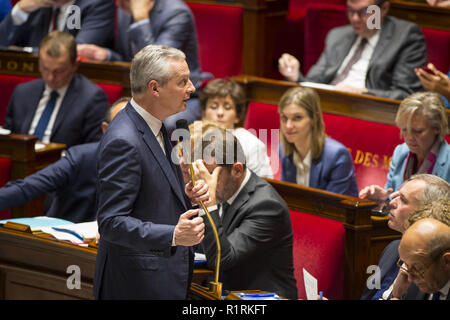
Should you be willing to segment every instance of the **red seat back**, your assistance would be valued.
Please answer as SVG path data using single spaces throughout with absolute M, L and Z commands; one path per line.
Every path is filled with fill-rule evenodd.
M 293 233 L 293 243 L 294 275 L 297 281 L 298 295 L 298 299 L 306 299 L 306 295 L 304 285 L 303 268 L 318 280 L 318 290 L 323 292 L 324 296 L 330 299 L 343 299 L 344 281 L 345 239 L 345 229 L 342 222 L 337 221 L 314 215 L 290 210 Z
M 4 118 L 6 114 L 9 101 L 16 86 L 21 83 L 30 81 L 36 79 L 36 77 L 22 76 L 11 75 L 5 74 L 0 74 L 0 125 L 4 125 Z
M 445 73 L 447 73 L 450 67 L 450 31 L 439 30 L 427 28 L 422 28 L 425 38 L 427 49 L 427 53 L 428 61 L 433 63 L 438 69 Z
M 212 73 L 214 77 L 221 78 L 241 74 L 242 68 L 242 41 L 243 29 L 242 25 L 243 17 L 243 10 L 241 7 L 222 5 L 186 2 L 194 14 L 198 40 L 199 54 L 202 71 Z
M 336 140 L 344 144 L 349 150 L 352 156 L 354 164 L 357 183 L 359 190 L 370 184 L 377 184 L 384 187 L 387 180 L 387 175 L 389 171 L 389 166 L 392 156 L 394 150 L 397 145 L 403 142 L 400 136 L 400 131 L 398 127 L 390 125 L 343 116 L 324 113 L 323 116 L 327 135 Z
M 304 47 L 305 49 L 303 65 L 303 69 L 306 74 L 310 67 L 316 63 L 324 49 L 326 36 L 332 28 L 347 24 L 348 22 L 345 5 L 328 4 L 320 3 L 312 3 L 307 5 L 307 10 L 305 18 L 305 24 L 304 28 L 305 32 L 304 39 Z
M 120 98 L 122 97 L 123 91 L 123 87 L 120 85 L 115 84 L 97 83 L 98 86 L 105 91 L 106 94 L 110 105 L 112 104 Z

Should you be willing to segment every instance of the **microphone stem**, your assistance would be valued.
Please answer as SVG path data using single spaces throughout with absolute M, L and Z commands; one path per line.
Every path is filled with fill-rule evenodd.
M 199 201 L 202 208 L 206 214 L 209 221 L 213 230 L 214 235 L 215 237 L 217 250 L 216 255 L 216 262 L 214 280 L 214 284 L 218 284 L 219 282 L 219 269 L 221 257 L 221 249 L 220 242 L 216 226 L 207 208 L 204 204 L 203 201 Z M 190 162 L 189 167 L 191 176 L 191 180 L 194 187 L 195 185 L 195 180 L 193 166 Z

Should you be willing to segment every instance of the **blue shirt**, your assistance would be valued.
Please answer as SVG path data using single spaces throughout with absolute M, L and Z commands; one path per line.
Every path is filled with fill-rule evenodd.
M 443 96 L 442 97 L 444 101 L 445 105 L 446 108 L 450 108 L 450 105 L 448 100 Z M 450 72 L 449 70 L 448 75 L 450 78 Z

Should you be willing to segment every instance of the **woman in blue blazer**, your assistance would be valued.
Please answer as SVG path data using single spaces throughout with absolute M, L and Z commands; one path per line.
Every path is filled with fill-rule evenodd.
M 399 107 L 395 120 L 406 143 L 397 146 L 393 154 L 388 175 L 388 180 L 384 188 L 376 185 L 372 185 L 362 189 L 359 195 L 362 198 L 367 198 L 374 201 L 378 201 L 381 204 L 387 200 L 391 192 L 398 190 L 402 183 L 415 174 L 425 173 L 437 175 L 448 182 L 450 181 L 450 148 L 444 137 L 448 132 L 448 119 L 443 102 L 439 94 L 432 92 L 418 92 L 403 100 Z
M 281 144 L 280 153 L 282 168 L 282 180 L 345 195 L 357 196 L 358 190 L 351 156 L 345 146 L 333 139 L 326 137 L 319 96 L 313 89 L 296 87 L 287 91 L 280 99 L 278 110 L 280 114 L 280 127 L 281 131 L 280 140 Z

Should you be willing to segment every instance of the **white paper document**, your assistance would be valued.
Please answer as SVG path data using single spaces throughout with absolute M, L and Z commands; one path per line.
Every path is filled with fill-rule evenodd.
M 318 294 L 318 283 L 316 278 L 314 277 L 308 272 L 303 268 L 304 283 L 307 299 L 308 300 L 317 300 Z
M 312 82 L 300 82 L 300 86 L 301 84 L 302 86 L 316 89 L 336 90 L 335 87 L 335 86 L 327 84 L 318 83 Z

